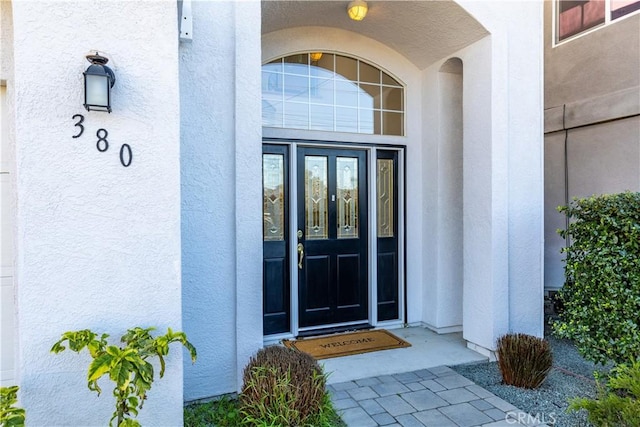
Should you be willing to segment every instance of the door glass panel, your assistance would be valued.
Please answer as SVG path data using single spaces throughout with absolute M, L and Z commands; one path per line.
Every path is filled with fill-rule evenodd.
M 277 241 L 284 240 L 284 156 L 280 154 L 263 154 L 263 237 L 264 241 Z
M 337 235 L 338 239 L 349 238 L 357 238 L 358 236 L 358 169 L 358 158 L 337 157 L 336 161 L 337 179 L 337 228 L 338 226 Z
M 308 240 L 328 238 L 328 210 L 327 187 L 327 175 L 328 171 L 327 162 L 327 157 L 321 156 L 305 156 L 305 206 L 306 238 Z
M 393 191 L 394 185 L 393 178 L 394 174 L 393 167 L 393 159 L 377 159 L 377 233 L 378 237 L 394 237 L 393 199 Z

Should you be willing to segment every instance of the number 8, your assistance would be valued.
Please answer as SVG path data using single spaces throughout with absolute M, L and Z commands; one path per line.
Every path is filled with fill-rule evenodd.
M 108 131 L 105 129 L 101 128 L 100 130 L 99 128 L 96 134 L 98 138 L 96 146 L 98 151 L 103 152 L 107 151 L 109 147 L 108 140 L 107 142 Z M 104 146 L 102 149 L 101 146 L 100 142 L 104 142 Z M 103 135 L 101 137 L 101 133 L 102 131 Z

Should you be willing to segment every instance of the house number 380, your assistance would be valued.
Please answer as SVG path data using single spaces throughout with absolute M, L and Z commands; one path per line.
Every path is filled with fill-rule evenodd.
M 105 128 L 101 128 L 96 131 L 96 147 L 99 152 L 104 152 L 109 149 L 108 132 Z M 127 143 L 121 145 L 119 156 L 121 164 L 125 167 L 129 167 L 133 159 L 131 148 Z M 77 133 L 71 137 L 75 139 L 80 137 L 84 134 L 85 126 L 83 125 L 85 117 L 81 114 L 74 114 L 71 119 L 77 120 L 74 125 L 76 128 Z

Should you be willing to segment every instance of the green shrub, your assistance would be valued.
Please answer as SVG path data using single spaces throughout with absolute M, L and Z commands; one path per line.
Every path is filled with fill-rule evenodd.
M 244 424 L 255 426 L 334 426 L 334 414 L 329 396 L 325 389 L 326 378 L 316 360 L 305 353 L 279 346 L 272 346 L 260 350 L 250 361 L 244 371 L 242 391 L 240 395 L 240 410 Z
M 3 427 L 20 427 L 24 426 L 25 420 L 25 410 L 14 406 L 17 402 L 17 393 L 20 387 L 16 386 L 12 386 L 8 387 L 0 387 L 0 422 Z
M 66 343 L 71 351 L 80 353 L 85 347 L 92 359 L 87 376 L 89 390 L 97 392 L 100 396 L 101 390 L 97 381 L 105 375 L 116 384 L 112 392 L 116 400 L 116 407 L 112 417 L 109 421 L 109 427 L 113 426 L 114 419 L 116 427 L 135 427 L 141 425 L 133 417 L 138 416 L 138 410 L 142 408 L 154 380 L 154 367 L 147 359 L 157 358 L 160 364 L 159 378 L 164 377 L 165 367 L 164 357 L 169 353 L 169 344 L 176 342 L 182 344 L 190 353 L 193 363 L 197 356 L 195 347 L 188 341 L 186 335 L 182 332 L 174 332 L 169 328 L 166 334 L 154 337 L 150 334 L 155 328 L 144 328 L 136 327 L 128 330 L 126 334 L 121 337 L 122 346 L 109 345 L 107 341 L 109 334 L 102 334 L 99 339 L 97 334 L 88 329 L 77 331 L 64 332 L 60 340 L 53 345 L 51 352 L 58 354 L 67 348 L 62 344 Z
M 531 389 L 539 387 L 547 376 L 552 366 L 552 354 L 550 346 L 548 342 L 540 338 L 525 334 L 507 334 L 499 338 L 497 342 L 497 352 L 498 364 L 504 383 L 510 385 Z
M 574 200 L 569 206 L 558 208 L 569 216 L 571 222 L 567 230 L 560 230 L 561 237 L 570 238 L 570 246 L 561 250 L 566 254 L 565 267 L 565 284 L 558 295 L 564 307 L 558 321 L 552 325 L 556 336 L 573 340 L 582 356 L 591 361 L 604 364 L 610 360 L 618 364 L 640 357 L 640 193 L 627 192 L 614 195 L 606 195 Z
M 606 387 L 598 383 L 598 399 L 579 398 L 571 400 L 569 410 L 577 410 L 584 409 L 588 411 L 588 420 L 596 426 L 609 427 L 640 427 L 640 361 L 635 361 L 630 365 L 622 364 L 612 369 Z
M 193 404 L 187 406 L 184 410 L 184 427 L 200 427 L 205 426 L 228 427 L 235 427 L 241 425 L 241 418 L 239 414 L 237 400 L 231 398 L 226 395 L 221 398 L 210 402 Z

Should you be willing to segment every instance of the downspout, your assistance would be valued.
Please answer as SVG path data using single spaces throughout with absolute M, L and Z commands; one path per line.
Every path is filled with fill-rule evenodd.
M 569 176 L 568 153 L 568 135 L 569 129 L 567 129 L 565 121 L 566 121 L 566 104 L 563 104 L 562 126 L 565 133 L 564 144 L 564 177 L 565 183 L 564 187 L 565 193 L 564 195 L 565 203 L 568 207 L 569 201 Z M 565 229 L 568 230 L 569 224 L 569 215 L 565 213 Z M 565 247 L 569 247 L 569 238 L 566 234 L 565 241 Z

